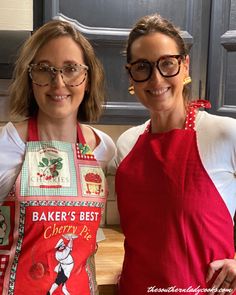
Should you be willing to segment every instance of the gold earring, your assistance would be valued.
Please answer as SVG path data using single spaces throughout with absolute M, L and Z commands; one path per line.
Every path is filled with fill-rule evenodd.
M 192 81 L 190 76 L 189 76 L 185 78 L 184 77 L 183 84 L 184 86 L 190 83 L 192 82 L 190 81 Z
M 128 92 L 131 94 L 129 95 L 134 95 L 135 94 L 134 87 L 132 84 L 128 89 Z

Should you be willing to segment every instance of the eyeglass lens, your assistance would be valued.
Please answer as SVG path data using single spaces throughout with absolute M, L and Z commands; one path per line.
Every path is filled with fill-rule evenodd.
M 164 57 L 162 57 L 157 61 L 158 62 L 152 63 L 148 61 L 140 61 L 133 63 L 129 69 L 131 76 L 135 81 L 139 82 L 148 80 L 151 76 L 153 71 L 154 66 L 156 66 L 162 76 L 167 77 L 172 77 L 178 74 L 179 73 L 180 65 L 180 56 L 168 56 Z
M 64 83 L 69 86 L 78 86 L 84 81 L 87 68 L 85 65 L 67 65 L 60 69 L 55 68 L 45 64 L 32 64 L 29 69 L 30 75 L 31 78 L 34 83 L 40 86 L 45 86 L 49 85 L 56 76 L 58 72 L 59 72 L 62 77 Z

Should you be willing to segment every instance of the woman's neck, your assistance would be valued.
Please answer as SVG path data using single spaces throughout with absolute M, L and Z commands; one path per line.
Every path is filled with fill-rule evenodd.
M 162 133 L 170 131 L 174 129 L 183 129 L 185 124 L 186 116 L 186 108 L 183 104 L 183 107 L 171 111 L 159 112 L 151 113 L 151 132 L 154 133 Z
M 45 118 L 45 116 L 39 113 L 37 118 L 38 130 L 40 140 L 45 141 L 55 140 L 68 142 L 75 143 L 77 140 L 77 118 L 73 117 L 69 117 L 60 119 L 54 118 Z

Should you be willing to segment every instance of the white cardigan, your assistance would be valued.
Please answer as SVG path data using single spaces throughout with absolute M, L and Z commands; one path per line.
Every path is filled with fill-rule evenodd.
M 236 209 L 236 120 L 228 117 L 223 117 L 212 115 L 204 111 L 199 111 L 196 118 L 196 123 L 197 141 L 200 157 L 205 168 L 223 199 L 233 219 Z M 117 162 L 120 163 L 131 150 L 135 144 L 140 134 L 143 133 L 149 121 L 148 121 L 141 125 L 130 128 L 119 137 L 117 143 Z

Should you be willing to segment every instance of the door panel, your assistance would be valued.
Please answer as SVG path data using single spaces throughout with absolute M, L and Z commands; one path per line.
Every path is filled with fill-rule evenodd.
M 151 0 L 147 1 L 141 0 L 121 0 L 117 1 L 103 0 L 66 0 L 48 1 L 44 2 L 45 16 L 44 22 L 55 17 L 63 20 L 67 20 L 75 24 L 78 28 L 92 43 L 97 53 L 105 68 L 107 87 L 107 102 L 104 114 L 100 122 L 104 124 L 137 124 L 146 120 L 148 114 L 144 107 L 138 102 L 135 96 L 131 96 L 128 92 L 128 78 L 124 66 L 126 61 L 123 53 L 127 37 L 130 29 L 140 16 L 156 12 L 173 21 L 177 26 L 181 28 L 183 37 L 187 43 L 191 48 L 191 63 L 192 87 L 193 97 L 197 97 L 205 95 L 206 69 L 207 59 L 210 10 L 210 0 Z
M 212 7 L 212 13 L 211 32 L 209 56 L 207 91 L 207 95 L 212 104 L 212 109 L 209 111 L 215 114 L 236 117 L 236 0 L 213 0 Z

